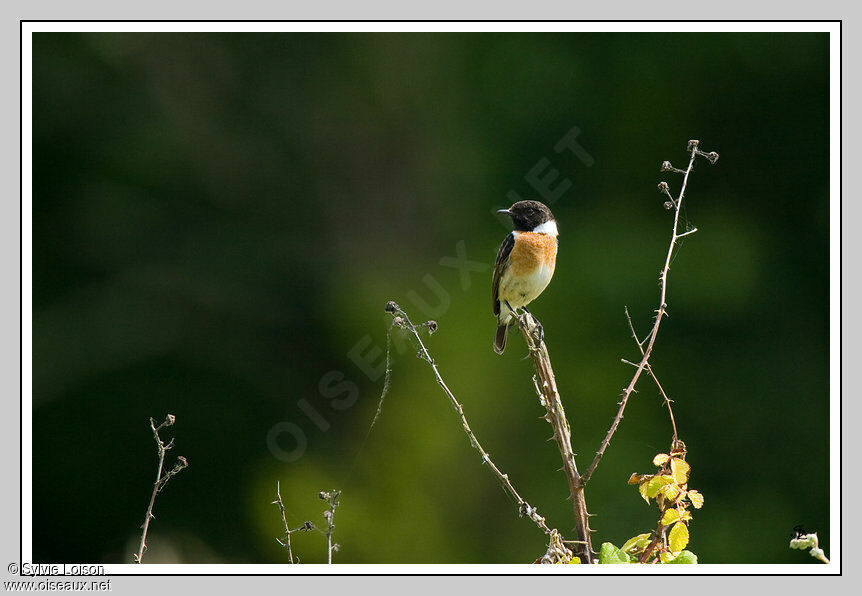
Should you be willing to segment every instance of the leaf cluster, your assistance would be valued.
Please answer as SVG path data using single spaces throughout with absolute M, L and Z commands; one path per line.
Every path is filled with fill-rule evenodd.
M 658 453 L 652 463 L 660 469 L 652 474 L 632 474 L 628 481 L 629 485 L 637 485 L 641 497 L 649 504 L 653 498 L 661 514 L 655 530 L 632 537 L 619 548 L 610 543 L 603 543 L 599 556 L 599 564 L 634 563 L 697 564 L 697 555 L 685 549 L 690 540 L 689 525 L 692 519 L 691 509 L 700 509 L 704 503 L 704 494 L 687 486 L 692 467 L 685 460 L 686 451 L 683 444 L 679 442 L 670 454 Z

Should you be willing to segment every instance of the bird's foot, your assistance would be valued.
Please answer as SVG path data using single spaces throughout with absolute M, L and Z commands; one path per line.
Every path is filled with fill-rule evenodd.
M 536 325 L 534 329 L 534 336 L 537 341 L 537 346 L 541 346 L 544 342 L 544 331 L 543 327 L 539 321 L 534 318 Z
M 528 322 L 525 317 L 525 315 L 529 315 L 535 323 L 531 331 L 536 343 L 537 348 L 541 346 L 544 342 L 544 330 L 542 325 L 530 311 L 525 307 L 521 307 L 518 311 L 512 309 L 513 313 L 517 318 L 521 327 L 527 327 Z

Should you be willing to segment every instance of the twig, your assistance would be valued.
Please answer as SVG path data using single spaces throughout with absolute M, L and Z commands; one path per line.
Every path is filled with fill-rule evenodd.
M 537 321 L 527 311 L 519 316 L 519 327 L 526 342 L 537 373 L 533 378 L 535 388 L 541 404 L 545 407 L 546 413 L 543 418 L 550 424 L 563 461 L 563 470 L 568 481 L 575 519 L 575 528 L 578 538 L 578 542 L 574 550 L 583 563 L 590 564 L 594 562 L 594 553 L 592 549 L 589 524 L 589 515 L 587 511 L 583 483 L 577 468 L 571 441 L 571 429 L 565 413 L 556 383 L 548 351 L 545 342 L 536 339 Z
M 651 541 L 638 558 L 638 562 L 642 564 L 647 562 L 652 554 L 653 550 L 665 539 L 665 531 L 666 527 L 659 521 Z
M 276 540 L 287 549 L 290 563 L 293 564 L 294 560 L 290 536 L 292 532 L 289 527 L 286 518 L 285 510 L 280 492 L 280 482 L 277 482 L 277 500 L 273 502 L 278 506 L 283 522 L 285 533 L 285 541 L 283 542 L 279 539 Z
M 293 532 L 289 528 L 286 518 L 285 510 L 280 492 L 280 482 L 277 482 L 277 499 L 271 503 L 278 505 L 284 527 L 286 539 L 284 542 L 280 539 L 276 539 L 279 543 L 287 549 L 290 563 L 293 564 L 294 560 L 292 550 L 290 534 Z
M 660 299 L 653 326 L 647 337 L 648 341 L 646 348 L 642 348 L 642 358 L 630 382 L 623 392 L 618 411 L 592 462 L 583 475 L 581 480 L 584 485 L 590 480 L 621 420 L 629 397 L 633 391 L 643 371 L 647 369 L 649 359 L 651 355 L 662 319 L 667 315 L 667 285 L 670 266 L 674 250 L 678 240 L 683 236 L 691 233 L 695 230 L 688 231 L 683 234 L 678 233 L 679 219 L 688 180 L 697 156 L 701 155 L 713 163 L 719 158 L 716 152 L 706 153 L 698 149 L 699 141 L 691 140 L 688 144 L 688 149 L 690 156 L 688 167 L 684 171 L 684 177 L 678 197 L 674 200 L 670 194 L 667 182 L 662 182 L 658 185 L 659 191 L 671 199 L 665 206 L 675 209 L 671 239 L 667 252 L 665 263 L 660 275 Z M 661 171 L 673 171 L 682 173 L 683 171 L 672 167 L 669 162 L 663 162 Z
M 327 529 L 325 533 L 327 540 L 327 544 L 328 564 L 332 564 L 332 553 L 338 550 L 339 545 L 332 542 L 332 537 L 335 526 L 334 521 L 335 510 L 339 504 L 338 500 L 341 494 L 341 490 L 333 490 L 329 492 L 323 491 L 319 493 L 319 498 L 327 502 L 328 508 L 323 515 L 327 522 Z
M 281 516 L 285 532 L 285 540 L 278 538 L 275 539 L 279 544 L 287 549 L 290 563 L 298 562 L 298 559 L 294 560 L 291 542 L 291 534 L 295 532 L 302 531 L 307 532 L 315 528 L 311 521 L 304 522 L 302 526 L 290 530 L 286 517 L 285 509 L 280 492 L 280 482 L 277 482 L 277 499 L 271 503 L 278 506 Z
M 499 480 L 503 488 L 517 503 L 520 516 L 526 516 L 534 523 L 547 535 L 551 536 L 553 531 L 547 524 L 544 517 L 540 515 L 535 507 L 530 506 L 528 502 L 522 498 L 509 479 L 508 475 L 503 473 L 491 459 L 474 434 L 465 416 L 463 407 L 458 401 L 443 379 L 436 364 L 424 344 L 415 326 L 407 315 L 395 302 L 391 301 L 386 304 L 385 310 L 394 317 L 393 324 L 406 329 L 414 336 L 419 346 L 419 356 L 430 364 L 437 383 L 443 390 L 459 417 L 464 431 L 473 447 L 480 454 L 482 463 L 487 465 L 492 474 Z M 433 329 L 437 326 L 432 320 L 425 324 L 433 323 Z
M 140 564 L 142 560 L 143 554 L 147 547 L 146 540 L 150 521 L 156 517 L 152 514 L 156 496 L 164 487 L 170 479 L 189 465 L 185 457 L 179 456 L 172 469 L 163 475 L 164 463 L 166 452 L 173 448 L 173 438 L 166 444 L 160 439 L 159 432 L 163 428 L 174 425 L 176 419 L 174 415 L 168 414 L 165 420 L 157 427 L 154 420 L 150 417 L 150 425 L 156 444 L 159 459 L 156 478 L 147 511 L 145 520 L 142 526 L 142 534 L 138 551 L 134 556 L 134 562 Z
M 664 400 L 665 404 L 668 409 L 671 424 L 673 431 L 673 439 L 672 444 L 675 448 L 679 440 L 674 416 L 671 405 L 672 402 L 666 394 L 662 386 L 654 372 L 650 363 L 647 362 L 646 369 L 656 384 Z M 628 324 L 634 338 L 638 346 L 640 353 L 644 356 L 643 342 L 639 341 L 637 336 L 627 307 L 625 307 L 625 313 Z M 640 365 L 629 362 L 623 359 L 626 363 L 636 367 Z

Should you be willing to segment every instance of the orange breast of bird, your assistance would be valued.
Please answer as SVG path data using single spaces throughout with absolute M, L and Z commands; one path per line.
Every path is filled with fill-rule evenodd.
M 552 276 L 554 270 L 558 244 L 557 239 L 550 235 L 531 232 L 519 232 L 516 237 L 516 241 L 509 256 L 509 265 L 514 275 L 529 275 L 541 268 L 547 268 Z
M 516 232 L 516 240 L 509 256 L 507 268 L 501 279 L 497 298 L 515 309 L 525 306 L 541 294 L 549 283 L 554 273 L 557 250 L 557 239 L 549 235 L 530 232 Z

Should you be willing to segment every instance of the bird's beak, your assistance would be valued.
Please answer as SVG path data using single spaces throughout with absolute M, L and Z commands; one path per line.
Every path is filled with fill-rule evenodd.
M 512 214 L 513 213 L 509 210 L 511 209 L 503 209 L 499 210 L 495 213 L 501 214 L 505 214 L 511 216 Z

